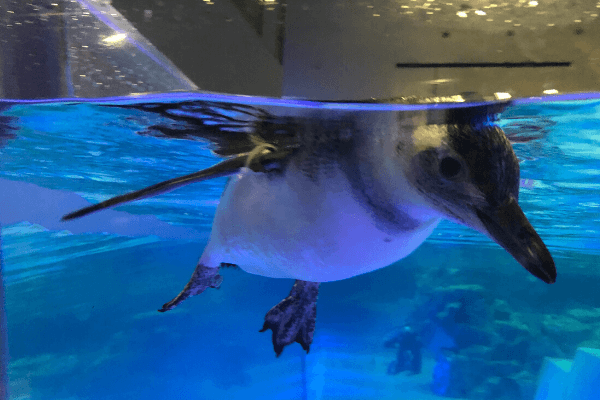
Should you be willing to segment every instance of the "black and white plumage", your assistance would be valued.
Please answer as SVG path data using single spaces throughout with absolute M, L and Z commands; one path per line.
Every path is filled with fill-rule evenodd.
M 211 140 L 216 154 L 228 158 L 213 167 L 105 201 L 65 216 L 69 219 L 140 198 L 156 195 L 183 185 L 219 176 L 231 175 L 216 212 L 209 241 L 189 282 L 181 293 L 159 311 L 167 311 L 189 297 L 203 292 L 206 288 L 219 286 L 222 279 L 218 272 L 221 266 L 236 265 L 247 272 L 268 277 L 297 279 L 290 295 L 267 313 L 263 330 L 272 329 L 275 352 L 279 355 L 285 346 L 296 341 L 308 351 L 314 331 L 319 283 L 344 279 L 385 267 L 409 255 L 431 234 L 441 219 L 445 218 L 470 227 L 488 236 L 503 247 L 532 274 L 548 283 L 556 281 L 556 271 L 552 257 L 518 205 L 519 165 L 510 143 L 500 128 L 488 121 L 492 106 L 394 112 L 386 111 L 310 110 L 292 109 L 276 114 L 254 106 L 198 101 L 180 105 L 152 104 L 135 107 L 181 121 L 181 127 L 155 126 L 144 133 L 169 138 Z

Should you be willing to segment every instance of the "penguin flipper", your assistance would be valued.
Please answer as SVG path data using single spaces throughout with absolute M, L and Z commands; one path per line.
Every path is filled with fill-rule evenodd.
M 263 146 L 257 146 L 257 148 L 251 152 L 227 159 L 213 166 L 197 172 L 158 183 L 145 188 L 122 195 L 116 196 L 102 202 L 86 207 L 63 216 L 61 220 L 64 221 L 82 217 L 91 213 L 122 204 L 168 192 L 182 186 L 206 180 L 232 175 L 240 171 L 243 167 L 247 167 L 257 172 L 267 172 L 278 169 L 281 162 L 289 155 L 289 151 L 273 151 Z
M 208 141 L 211 145 L 212 151 L 217 155 L 225 157 L 233 156 L 251 152 L 256 146 L 257 142 L 270 144 L 280 149 L 297 148 L 299 144 L 297 134 L 302 123 L 295 117 L 284 115 L 276 115 L 260 107 L 223 101 L 193 100 L 175 103 L 153 103 L 118 105 L 105 105 L 109 107 L 135 109 L 144 113 L 156 114 L 163 117 L 151 126 L 146 126 L 137 134 L 162 138 L 170 138 L 204 142 Z
M 275 352 L 278 358 L 282 352 L 284 347 L 294 342 L 298 342 L 308 354 L 311 343 L 312 343 L 316 320 L 316 303 L 318 295 L 319 283 L 296 280 L 288 297 L 269 310 L 265 317 L 265 321 L 263 327 L 259 332 L 263 332 L 268 329 L 272 329 L 272 340 Z
M 122 195 L 116 196 L 102 202 L 81 209 L 63 216 L 61 220 L 65 221 L 81 217 L 97 211 L 140 199 L 154 196 L 171 191 L 182 186 L 201 181 L 231 175 L 237 173 L 245 164 L 247 159 L 247 155 L 244 155 L 228 159 L 208 168 L 194 173 L 164 181 L 139 190 Z

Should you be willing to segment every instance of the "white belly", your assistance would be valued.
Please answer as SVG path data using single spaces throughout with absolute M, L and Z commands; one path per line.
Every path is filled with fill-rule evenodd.
M 315 282 L 324 282 L 344 279 L 384 267 L 410 254 L 430 235 L 439 222 L 440 218 L 430 218 L 422 222 L 421 226 L 409 232 L 391 235 L 377 228 L 375 222 L 367 210 L 352 197 L 349 182 L 340 174 L 314 182 L 292 168 L 288 168 L 285 179 L 270 180 L 267 176 L 245 169 L 229 182 L 217 210 L 209 242 L 199 262 L 209 267 L 217 267 L 221 263 L 234 263 L 247 272 L 273 278 L 291 278 Z

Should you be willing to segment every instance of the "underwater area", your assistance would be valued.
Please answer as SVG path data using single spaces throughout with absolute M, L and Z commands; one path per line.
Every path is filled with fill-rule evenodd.
M 288 293 L 294 280 L 266 278 L 231 268 L 222 268 L 223 284 L 185 302 L 176 309 L 164 314 L 156 310 L 183 288 L 208 240 L 212 220 L 227 178 L 204 181 L 69 222 L 60 222 L 61 216 L 92 203 L 209 167 L 219 161 L 206 141 L 163 138 L 158 132 L 185 130 L 194 118 L 206 118 L 196 109 L 206 97 L 190 94 L 140 96 L 135 107 L 109 99 L 96 102 L 3 103 L 0 118 L 3 146 L 0 150 L 0 214 L 10 358 L 9 369 L 9 399 L 265 399 L 535 399 L 546 357 L 573 360 L 579 347 L 600 349 L 600 274 L 598 270 L 600 218 L 600 101 L 516 102 L 507 107 L 496 122 L 508 136 L 521 163 L 520 205 L 554 257 L 558 274 L 556 284 L 548 285 L 526 272 L 505 250 L 477 232 L 445 220 L 414 253 L 387 268 L 321 286 L 314 339 L 308 354 L 296 343 L 286 347 L 279 358 L 274 355 L 269 332 L 259 333 L 265 313 Z M 405 362 L 407 325 L 414 336 L 410 357 L 422 356 L 422 365 L 414 371 Z M 352 105 L 356 113 L 368 112 L 369 105 Z M 600 382 L 591 380 L 587 385 L 597 392 Z

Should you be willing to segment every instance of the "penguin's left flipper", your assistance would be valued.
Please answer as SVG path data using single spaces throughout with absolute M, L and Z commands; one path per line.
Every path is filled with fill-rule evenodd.
M 271 309 L 266 315 L 264 324 L 260 332 L 264 332 L 268 329 L 272 329 L 272 341 L 277 358 L 282 352 L 284 347 L 297 341 L 308 354 L 313 337 L 316 319 L 316 305 L 320 283 L 297 280 L 296 281 L 288 297 L 287 297 Z
M 174 190 L 179 187 L 202 181 L 231 175 L 235 174 L 245 167 L 257 172 L 269 172 L 280 169 L 287 158 L 291 154 L 289 150 L 277 151 L 274 146 L 265 145 L 257 146 L 253 151 L 236 156 L 223 161 L 211 167 L 194 173 L 164 181 L 136 191 L 113 197 L 105 201 L 86 207 L 63 216 L 61 220 L 65 221 L 85 216 L 94 212 L 113 207 L 139 199 L 151 197 Z

